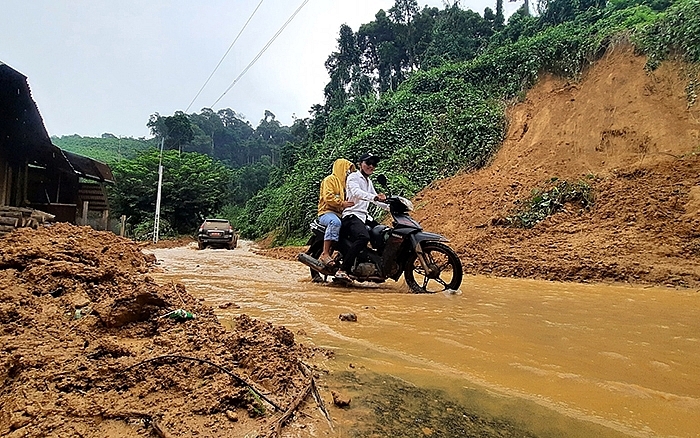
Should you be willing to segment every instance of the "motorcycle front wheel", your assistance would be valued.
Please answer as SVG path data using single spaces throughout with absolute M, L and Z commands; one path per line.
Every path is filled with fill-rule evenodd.
M 428 270 L 426 271 L 415 253 L 407 262 L 404 273 L 405 280 L 410 290 L 414 293 L 435 293 L 447 290 L 457 290 L 461 284 L 463 275 L 461 262 L 458 257 L 451 248 L 444 244 L 437 242 L 426 242 L 421 245 L 428 265 Z

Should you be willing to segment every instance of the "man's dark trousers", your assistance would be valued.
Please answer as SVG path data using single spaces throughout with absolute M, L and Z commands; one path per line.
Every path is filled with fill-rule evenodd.
M 350 215 L 342 218 L 341 235 L 346 236 L 352 242 L 350 248 L 343 258 L 343 263 L 341 269 L 349 274 L 357 257 L 362 250 L 367 247 L 370 239 L 368 230 L 364 222 L 354 215 Z

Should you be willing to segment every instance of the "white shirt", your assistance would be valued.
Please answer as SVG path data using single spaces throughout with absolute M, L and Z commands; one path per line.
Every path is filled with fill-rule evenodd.
M 384 210 L 388 210 L 388 205 L 381 202 L 374 201 L 374 198 L 378 195 L 371 180 L 364 175 L 358 170 L 348 175 L 346 182 L 346 200 L 354 203 L 353 207 L 348 207 L 343 210 L 342 217 L 346 217 L 350 215 L 354 215 L 364 222 L 374 219 L 368 213 L 369 203 L 372 202 Z

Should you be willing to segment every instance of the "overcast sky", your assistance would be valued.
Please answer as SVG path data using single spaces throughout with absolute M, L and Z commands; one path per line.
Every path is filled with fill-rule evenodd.
M 323 63 L 336 47 L 339 28 L 344 22 L 357 32 L 360 25 L 372 21 L 378 9 L 391 9 L 395 0 L 309 0 L 281 34 L 238 82 L 214 105 L 217 100 L 302 4 L 305 0 L 195 0 L 0 0 L 0 61 L 26 75 L 34 98 L 50 135 L 98 136 L 106 132 L 121 136 L 150 137 L 146 124 L 151 114 L 169 115 L 187 108 L 257 7 L 257 11 L 215 74 L 187 112 L 198 112 L 206 106 L 214 109 L 231 108 L 257 126 L 266 109 L 272 111 L 283 125 L 291 125 L 294 117 L 305 118 L 312 105 L 323 102 L 323 88 L 329 80 Z M 460 6 L 482 14 L 485 6 L 495 10 L 495 0 L 463 0 Z M 444 8 L 443 0 L 419 0 L 419 4 Z M 506 18 L 522 3 L 505 1 Z

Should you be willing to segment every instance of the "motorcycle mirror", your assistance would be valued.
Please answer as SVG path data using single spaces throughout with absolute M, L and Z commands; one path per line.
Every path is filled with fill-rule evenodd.
M 377 182 L 383 187 L 386 192 L 387 196 L 390 196 L 390 191 L 388 187 L 388 182 L 386 176 L 383 174 L 378 174 L 376 178 Z

